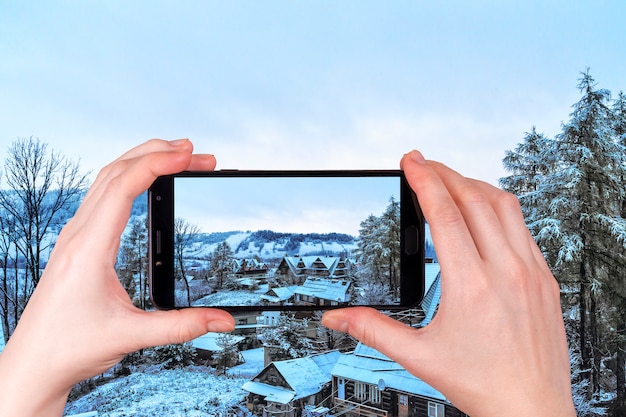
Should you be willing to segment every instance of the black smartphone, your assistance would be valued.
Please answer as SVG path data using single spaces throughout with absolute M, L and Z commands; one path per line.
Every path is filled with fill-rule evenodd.
M 216 307 L 232 311 L 286 310 L 316 310 L 359 305 L 365 305 L 381 309 L 407 309 L 418 305 L 424 294 L 424 262 L 425 223 L 417 200 L 401 170 L 329 171 L 251 171 L 224 170 L 209 172 L 184 172 L 157 178 L 149 190 L 149 249 L 150 291 L 153 304 L 160 309 L 173 309 L 194 306 Z

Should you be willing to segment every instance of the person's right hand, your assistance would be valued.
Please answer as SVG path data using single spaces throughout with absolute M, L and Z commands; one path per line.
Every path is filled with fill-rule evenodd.
M 441 267 L 442 296 L 437 314 L 427 327 L 415 330 L 370 308 L 359 307 L 328 311 L 323 318 L 323 324 L 335 330 L 345 331 L 395 361 L 442 393 L 456 406 L 473 417 L 486 416 L 575 416 L 570 383 L 569 356 L 560 303 L 559 287 L 525 225 L 517 198 L 485 183 L 463 177 L 442 164 L 424 160 L 419 152 L 413 151 L 403 157 L 401 165 L 428 221 Z

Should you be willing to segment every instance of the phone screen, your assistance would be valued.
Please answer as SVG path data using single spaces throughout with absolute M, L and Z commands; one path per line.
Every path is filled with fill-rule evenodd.
M 407 203 L 402 191 L 404 177 L 397 174 L 348 175 L 244 176 L 233 175 L 201 177 L 197 176 L 179 176 L 173 178 L 173 295 L 175 308 L 192 306 L 286 308 L 319 308 L 361 305 L 380 306 L 399 306 L 407 303 L 407 295 L 403 293 L 403 229 L 402 205 Z

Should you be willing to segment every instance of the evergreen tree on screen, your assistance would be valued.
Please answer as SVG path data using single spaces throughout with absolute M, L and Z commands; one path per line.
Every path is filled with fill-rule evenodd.
M 358 243 L 357 262 L 361 263 L 360 276 L 366 280 L 380 284 L 384 284 L 385 281 L 383 275 L 382 255 L 384 250 L 379 231 L 379 218 L 371 213 L 367 218 L 363 220 L 360 224 Z
M 358 274 L 362 287 L 369 284 L 383 286 L 389 289 L 394 296 L 398 296 L 400 276 L 400 208 L 399 203 L 395 198 L 391 197 L 385 210 L 379 217 L 371 214 L 361 222 L 359 231 L 357 255 L 357 262 L 361 265 Z
M 386 265 L 386 269 L 388 278 L 388 285 L 394 295 L 399 296 L 400 278 L 400 203 L 393 197 L 391 197 L 388 205 L 380 220 L 381 224 L 381 232 L 382 244 L 384 249 L 383 254 L 383 259 Z

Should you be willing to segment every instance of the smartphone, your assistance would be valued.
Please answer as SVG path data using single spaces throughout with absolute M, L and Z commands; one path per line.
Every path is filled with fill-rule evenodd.
M 416 196 L 410 188 L 401 170 L 269 171 L 251 171 L 224 170 L 208 172 L 188 172 L 158 177 L 149 190 L 149 282 L 152 302 L 159 310 L 199 306 L 221 308 L 230 311 L 320 310 L 348 306 L 365 305 L 380 309 L 398 310 L 416 307 L 424 295 L 424 258 L 425 224 Z

